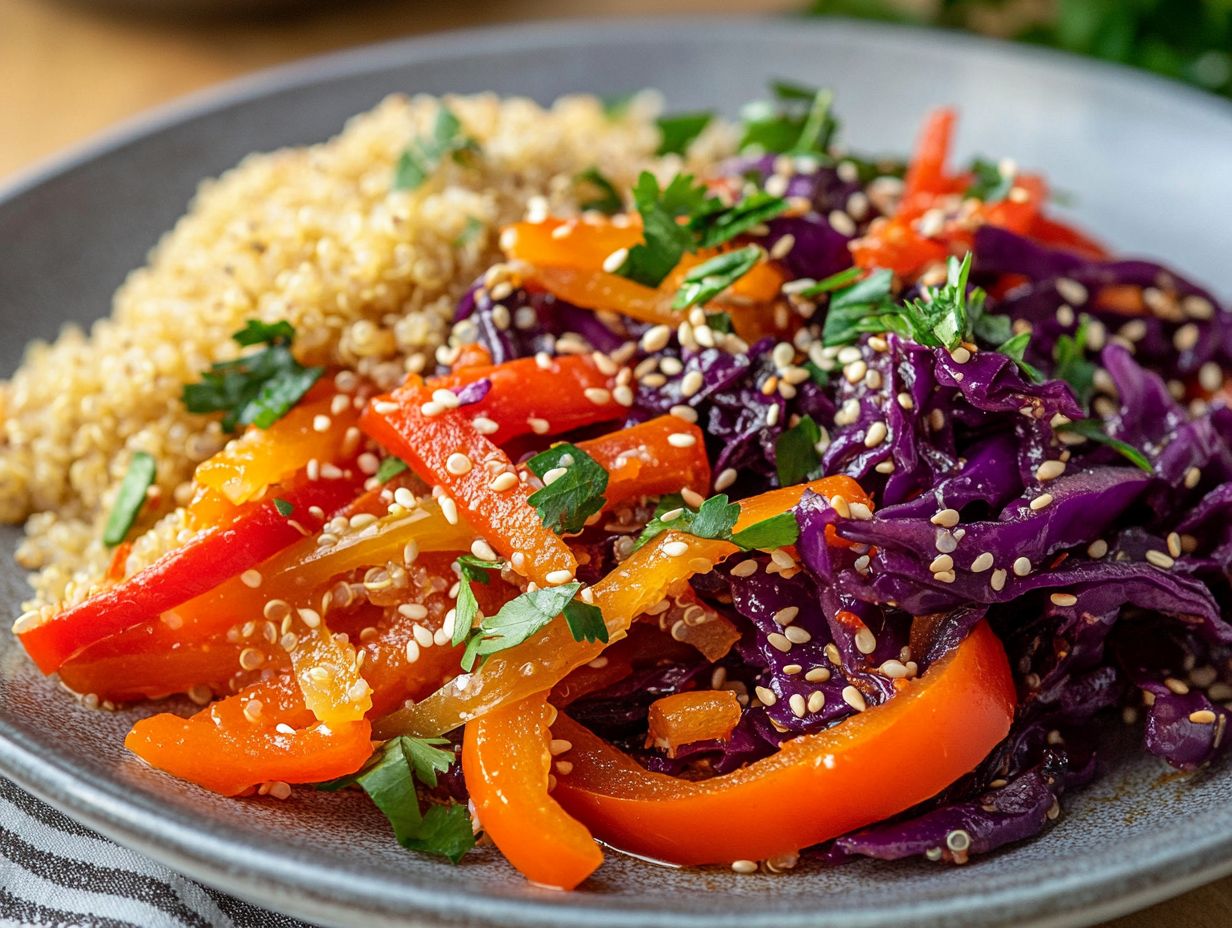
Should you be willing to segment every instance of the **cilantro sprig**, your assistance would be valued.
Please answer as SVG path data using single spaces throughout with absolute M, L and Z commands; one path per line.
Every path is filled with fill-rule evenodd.
M 133 454 L 117 494 L 103 531 L 103 541 L 106 546 L 113 547 L 124 541 L 146 501 L 148 488 L 155 482 L 156 462 L 152 455 L 143 451 L 138 451 Z
M 799 529 L 793 512 L 783 513 L 758 522 L 738 532 L 733 531 L 740 514 L 740 505 L 731 502 L 726 494 L 718 494 L 703 501 L 696 510 L 689 508 L 679 494 L 670 494 L 661 498 L 651 519 L 635 543 L 635 550 L 665 531 L 676 531 L 702 538 L 729 541 L 746 550 L 771 549 L 792 544 L 798 539 Z
M 265 348 L 230 361 L 214 363 L 198 383 L 187 384 L 183 387 L 182 400 L 188 410 L 194 413 L 223 412 L 222 424 L 225 430 L 234 431 L 240 426 L 252 424 L 264 430 L 283 416 L 299 401 L 324 373 L 324 367 L 305 367 L 297 361 L 290 349 L 296 331 L 286 320 L 271 324 L 249 319 L 246 326 L 231 336 L 240 346 L 249 347 L 264 344 Z
M 467 807 L 460 803 L 428 803 L 425 811 L 417 792 L 416 781 L 429 788 L 436 788 L 439 774 L 449 770 L 457 760 L 453 750 L 441 747 L 450 743 L 444 739 L 401 736 L 390 740 L 375 754 L 372 762 L 359 773 L 317 785 L 321 791 L 334 791 L 353 785 L 361 787 L 390 822 L 398 843 L 408 849 L 440 855 L 456 864 L 474 845 L 475 839 Z
M 678 219 L 701 211 L 710 199 L 704 186 L 696 184 L 692 175 L 679 174 L 662 190 L 651 172 L 641 172 L 633 190 L 634 203 L 643 221 L 643 241 L 631 247 L 615 273 L 648 287 L 657 287 L 677 265 L 686 252 L 694 248 L 694 235 L 687 225 L 679 224 Z
M 460 162 L 469 154 L 478 150 L 477 142 L 463 133 L 460 121 L 450 109 L 442 104 L 438 110 L 431 134 L 415 138 L 402 153 L 396 165 L 393 186 L 397 190 L 415 190 L 424 184 L 446 157 L 451 157 Z
M 493 615 L 484 617 L 469 637 L 461 661 L 464 670 L 471 672 L 478 658 L 509 649 L 525 641 L 563 613 L 574 640 L 608 641 L 608 633 L 600 611 L 594 606 L 574 600 L 581 587 L 581 582 L 573 581 L 562 585 L 527 591 L 509 601 Z
M 545 486 L 531 495 L 529 501 L 539 513 L 545 526 L 559 534 L 579 533 L 590 516 L 601 510 L 605 502 L 604 494 L 608 481 L 608 473 L 594 458 L 573 444 L 560 443 L 530 458 L 526 466 L 544 482 Z M 548 475 L 556 478 L 547 482 Z

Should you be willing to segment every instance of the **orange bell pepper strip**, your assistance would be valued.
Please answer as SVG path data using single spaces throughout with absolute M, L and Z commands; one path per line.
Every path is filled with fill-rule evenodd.
M 489 367 L 493 365 L 492 353 L 484 346 L 477 343 L 469 343 L 460 347 L 458 353 L 451 366 L 451 370 L 456 373 L 469 368 L 482 367 Z
M 290 652 L 294 675 L 299 684 L 305 705 L 318 721 L 333 726 L 363 719 L 372 705 L 372 688 L 361 675 L 355 646 L 330 632 L 322 618 L 316 626 L 299 635 L 298 643 Z
M 574 669 L 598 657 L 605 647 L 602 643 L 574 641 L 564 622 L 555 620 L 526 641 L 506 651 L 493 653 L 478 671 L 457 677 L 441 690 L 412 707 L 394 713 L 377 724 L 379 738 L 397 735 L 436 736 L 450 731 L 496 707 L 550 689 Z M 602 610 L 611 643 L 625 636 L 633 620 L 670 595 L 681 593 L 692 574 L 707 572 L 739 549 L 730 542 L 699 538 L 676 532 L 663 532 L 633 554 L 592 587 L 593 603 Z M 855 481 L 846 476 L 824 478 L 807 484 L 779 489 L 742 501 L 736 531 L 794 507 L 808 488 L 827 496 L 850 494 L 849 498 L 868 499 Z
M 336 479 L 303 480 L 258 503 L 250 504 L 236 520 L 225 526 L 203 530 L 185 544 L 164 555 L 148 567 L 42 623 L 18 629 L 18 636 L 33 660 L 45 674 L 54 671 L 69 658 L 91 644 L 149 620 L 197 596 L 254 566 L 306 535 L 318 531 L 325 520 L 313 512 L 333 513 L 354 496 L 363 476 L 346 470 Z M 292 506 L 289 516 L 277 511 L 279 502 Z
M 956 115 L 953 108 L 937 108 L 929 113 L 918 139 L 904 179 L 903 192 L 898 215 L 912 217 L 922 214 L 937 196 L 955 192 L 955 180 L 946 172 Z
M 646 746 L 666 750 L 670 758 L 674 757 L 679 747 L 696 742 L 710 740 L 727 740 L 740 720 L 742 711 L 734 690 L 700 690 L 678 693 L 663 697 L 651 704 L 648 714 L 648 731 Z
M 702 431 L 695 425 L 669 414 L 592 439 L 578 442 L 577 446 L 588 454 L 608 472 L 609 477 L 605 495 L 608 508 L 641 496 L 657 496 L 687 488 L 704 495 L 709 490 L 711 474 Z M 692 444 L 674 444 L 669 440 L 672 435 L 688 436 Z
M 742 637 L 741 631 L 733 622 L 699 599 L 690 587 L 686 587 L 679 595 L 669 597 L 670 607 L 656 616 L 660 629 L 669 633 L 673 640 L 689 645 L 709 661 L 714 662 L 722 659 Z
M 571 749 L 560 757 L 573 765 L 569 774 L 559 774 L 554 797 L 601 840 L 627 851 L 686 865 L 762 859 L 796 851 L 884 819 L 932 797 L 977 766 L 1008 732 L 1015 710 L 1015 685 L 1002 644 L 982 622 L 955 651 L 938 662 L 923 677 L 907 681 L 893 699 L 823 731 L 787 741 L 777 753 L 733 772 L 707 780 L 689 781 L 650 772 L 561 713 L 552 734 L 571 743 Z
M 214 703 L 186 719 L 166 712 L 137 722 L 126 738 L 125 746 L 152 766 L 224 795 L 237 795 L 263 782 L 312 783 L 347 775 L 359 769 L 371 755 L 371 726 L 367 719 L 330 725 L 317 722 L 303 703 L 297 684 L 285 676 L 253 685 L 241 693 Z
M 550 725 L 557 711 L 539 694 L 498 709 L 466 726 L 462 754 L 463 772 L 478 822 L 510 863 L 534 884 L 570 891 L 594 872 L 603 861 L 603 854 L 585 827 L 569 816 L 549 794 L 550 772 L 552 765 Z

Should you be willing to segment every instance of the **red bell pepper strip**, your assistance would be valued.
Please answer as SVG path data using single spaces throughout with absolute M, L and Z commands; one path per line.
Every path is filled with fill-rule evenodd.
M 88 645 L 152 619 L 256 565 L 306 535 L 318 531 L 325 520 L 313 514 L 314 510 L 330 514 L 355 496 L 363 475 L 344 470 L 338 479 L 303 480 L 296 485 L 267 494 L 267 498 L 247 508 L 236 520 L 223 527 L 203 530 L 185 544 L 165 554 L 149 567 L 40 624 L 18 629 L 18 637 L 42 672 L 50 673 Z M 277 502 L 293 507 L 287 516 L 278 512 Z
M 821 732 L 788 740 L 776 754 L 725 775 L 695 782 L 651 772 L 561 713 L 552 732 L 573 746 L 560 757 L 570 763 L 569 773 L 559 773 L 554 798 L 602 840 L 627 851 L 686 865 L 762 859 L 796 851 L 897 814 L 933 796 L 978 765 L 1007 733 L 1015 710 L 1015 685 L 1002 644 L 982 622 L 955 651 L 938 662 L 921 678 L 906 682 L 892 699 Z
M 552 762 L 549 727 L 557 712 L 540 694 L 499 709 L 465 727 L 462 756 L 463 772 L 479 824 L 513 866 L 535 884 L 570 891 L 601 865 L 604 856 L 585 827 L 565 813 L 549 793 Z

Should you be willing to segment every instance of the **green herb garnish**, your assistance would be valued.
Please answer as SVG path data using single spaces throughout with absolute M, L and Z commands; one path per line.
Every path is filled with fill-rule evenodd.
M 385 483 L 408 469 L 408 465 L 398 457 L 394 456 L 390 456 L 383 459 L 380 463 L 375 476 L 379 483 Z
M 859 279 L 863 269 L 853 266 L 822 279 L 798 294 L 803 297 L 810 299 L 846 286 Z
M 462 231 L 454 240 L 454 246 L 459 248 L 464 247 L 474 241 L 484 228 L 484 224 L 481 220 L 474 216 L 468 216 Z
M 273 501 L 276 511 L 285 518 L 290 516 L 294 511 L 294 505 L 290 502 L 284 499 L 276 497 Z
M 766 252 L 758 245 L 749 245 L 714 257 L 690 269 L 672 303 L 673 309 L 681 310 L 713 299 L 754 268 Z
M 597 167 L 591 167 L 576 176 L 575 183 L 579 185 L 589 185 L 598 194 L 579 202 L 580 208 L 584 210 L 593 210 L 609 215 L 620 212 L 623 207 L 622 199 L 611 181 L 600 172 Z
M 786 199 L 758 191 L 750 194 L 732 206 L 725 208 L 715 200 L 708 201 L 707 209 L 694 215 L 689 223 L 696 236 L 696 248 L 711 248 L 722 244 L 751 229 L 776 217 L 786 210 L 788 206 Z
M 414 190 L 420 187 L 437 169 L 445 157 L 451 157 L 460 162 L 467 154 L 478 150 L 478 145 L 474 140 L 462 133 L 461 123 L 450 109 L 442 104 L 438 110 L 431 134 L 419 137 L 412 141 L 401 155 L 395 169 L 393 187 L 397 190 Z
M 245 327 L 231 336 L 242 346 L 267 345 L 263 350 L 230 361 L 214 363 L 202 376 L 202 382 L 184 385 L 181 398 L 189 412 L 196 413 L 223 412 L 222 424 L 225 430 L 234 432 L 239 426 L 252 424 L 260 428 L 267 428 L 287 413 L 324 373 L 324 367 L 303 367 L 289 350 L 295 334 L 293 327 L 285 321 L 273 324 L 249 320 Z
M 476 842 L 466 806 L 460 803 L 429 804 L 426 813 L 421 805 L 415 784 L 417 780 L 429 788 L 437 787 L 439 773 L 445 773 L 456 761 L 455 752 L 440 747 L 450 743 L 442 738 L 419 738 L 401 736 L 389 740 L 374 756 L 375 760 L 360 773 L 318 785 L 319 790 L 334 791 L 352 785 L 360 785 L 390 822 L 397 840 L 404 848 L 440 855 L 456 864 Z
M 471 585 L 471 578 L 464 573 L 459 582 L 459 591 L 455 606 L 455 616 L 451 644 L 456 647 L 467 641 L 475 624 L 475 620 L 479 613 L 479 606 Z M 483 572 L 483 584 L 488 582 L 486 572 Z
M 1041 383 L 1046 379 L 1040 370 L 1024 360 L 1025 353 L 1030 341 L 1030 333 L 1022 332 L 1003 341 L 996 350 L 1013 360 L 1029 381 L 1035 383 Z
M 630 248 L 626 258 L 614 273 L 649 287 L 657 287 L 694 245 L 694 235 L 688 226 L 680 224 L 676 219 L 700 212 L 710 199 L 704 186 L 696 184 L 692 175 L 677 175 L 662 192 L 655 177 L 648 172 L 642 172 L 633 189 L 634 203 L 643 220 L 643 241 Z
M 486 560 L 471 554 L 460 555 L 456 560 L 460 575 L 465 579 L 487 584 L 490 580 L 490 571 L 498 571 L 504 568 L 506 562 L 499 560 Z
M 813 478 L 820 468 L 821 460 L 817 447 L 822 437 L 821 427 L 809 416 L 805 415 L 792 427 L 783 431 L 777 439 L 775 449 L 776 470 L 780 486 L 792 486 Z
M 553 471 L 563 469 L 564 472 L 529 497 L 529 501 L 538 511 L 545 526 L 560 534 L 579 533 L 590 516 L 601 510 L 605 502 L 604 494 L 608 481 L 608 473 L 595 459 L 578 447 L 568 443 L 560 443 L 530 458 L 526 466 L 542 480 Z
M 609 635 L 600 607 L 575 599 L 567 603 L 563 613 L 571 633 L 575 641 L 583 641 L 608 643 Z
M 1089 403 L 1094 393 L 1094 380 L 1097 366 L 1086 357 L 1086 350 L 1090 317 L 1083 314 L 1074 335 L 1061 335 L 1054 344 L 1053 357 L 1054 364 L 1053 377 L 1069 384 L 1080 404 L 1085 408 Z
M 512 648 L 526 640 L 562 613 L 581 587 L 580 582 L 574 581 L 566 584 L 526 592 L 509 601 L 492 616 L 484 617 L 469 639 L 460 664 L 468 672 L 473 669 L 476 658 Z
M 784 513 L 761 521 L 738 532 L 732 533 L 740 514 L 740 505 L 730 502 L 726 494 L 718 494 L 707 499 L 695 510 L 688 508 L 679 494 L 671 494 L 661 498 L 653 516 L 635 543 L 635 551 L 663 532 L 676 531 L 702 538 L 730 541 L 745 550 L 770 549 L 794 543 L 798 536 L 798 527 L 793 513 Z
M 855 342 L 862 333 L 884 332 L 894 327 L 894 318 L 902 311 L 893 298 L 893 273 L 884 268 L 849 286 L 842 286 L 844 281 L 837 275 L 809 288 L 808 295 L 817 295 L 826 291 L 818 289 L 824 284 L 834 291 L 830 299 L 823 327 L 823 345 L 838 346 Z
M 794 544 L 799 538 L 799 525 L 793 512 L 785 512 L 761 521 L 731 535 L 731 541 L 746 550 L 769 550 Z
M 713 112 L 696 112 L 672 115 L 658 119 L 657 124 L 661 134 L 661 139 L 657 154 L 684 154 L 689 146 L 713 120 Z
M 811 154 L 826 155 L 839 125 L 831 111 L 833 96 L 829 90 L 812 88 L 778 80 L 771 85 L 776 101 L 761 101 L 745 106 L 743 113 L 743 133 L 739 145 L 740 150 L 749 149 L 772 153 Z
M 1142 451 L 1123 441 L 1109 436 L 1099 422 L 1091 419 L 1084 419 L 1069 422 L 1060 426 L 1057 430 L 1078 434 L 1089 440 L 1102 444 L 1116 451 L 1137 467 L 1149 474 L 1155 472 L 1148 458 Z
M 106 546 L 113 547 L 123 542 L 134 523 L 147 498 L 147 490 L 153 485 L 156 474 L 156 462 L 152 455 L 143 451 L 137 451 L 132 456 L 103 530 L 103 541 Z
M 999 164 L 978 157 L 971 164 L 972 182 L 964 193 L 965 197 L 978 199 L 990 204 L 1002 201 L 1008 196 L 1014 185 L 1016 179 L 1014 173 L 1003 173 Z

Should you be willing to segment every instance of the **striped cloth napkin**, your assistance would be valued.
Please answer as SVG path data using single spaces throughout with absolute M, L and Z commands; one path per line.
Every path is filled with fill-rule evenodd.
M 0 777 L 0 928 L 47 926 L 58 928 L 309 928 L 303 922 L 262 909 L 194 882 L 131 850 L 119 846 L 76 823 Z

